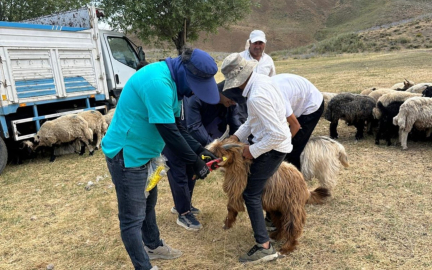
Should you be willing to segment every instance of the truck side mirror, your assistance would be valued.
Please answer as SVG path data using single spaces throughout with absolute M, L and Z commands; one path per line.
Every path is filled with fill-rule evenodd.
M 138 56 L 140 61 L 145 61 L 145 54 L 142 48 L 142 46 L 139 46 L 138 49 Z

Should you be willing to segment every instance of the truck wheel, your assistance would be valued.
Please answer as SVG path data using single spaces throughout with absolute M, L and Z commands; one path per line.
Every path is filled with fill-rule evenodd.
M 8 154 L 6 145 L 3 139 L 0 136 L 0 174 L 1 174 L 6 166 L 8 159 Z

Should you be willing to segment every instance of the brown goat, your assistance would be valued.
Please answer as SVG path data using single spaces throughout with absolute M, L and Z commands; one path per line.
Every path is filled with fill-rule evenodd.
M 273 176 L 268 179 L 265 185 L 262 196 L 262 201 L 263 209 L 269 213 L 273 223 L 278 230 L 271 233 L 270 237 L 278 241 L 285 240 L 280 250 L 280 254 L 285 254 L 294 250 L 298 242 L 296 241 L 301 235 L 306 219 L 305 203 L 323 203 L 326 197 L 331 196 L 326 188 L 319 188 L 313 191 L 309 191 L 302 174 L 292 165 L 283 161 L 279 168 Z M 216 140 L 209 145 L 208 149 L 220 158 L 225 157 L 225 161 L 219 163 L 224 173 L 223 191 L 228 194 L 227 215 L 224 228 L 228 229 L 232 227 L 239 212 L 245 211 L 244 201 L 242 195 L 245 190 L 252 160 L 244 159 L 242 155 L 244 144 L 227 140 L 223 141 Z

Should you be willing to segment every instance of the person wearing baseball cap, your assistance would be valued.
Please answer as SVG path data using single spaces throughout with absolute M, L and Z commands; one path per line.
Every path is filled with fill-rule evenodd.
M 249 252 L 239 257 L 239 262 L 268 261 L 278 258 L 277 252 L 270 243 L 263 213 L 261 197 L 266 181 L 275 173 L 287 154 L 292 151 L 291 136 L 286 120 L 286 109 L 282 95 L 278 87 L 272 81 L 270 77 L 253 71 L 258 64 L 256 60 L 246 60 L 239 53 L 234 53 L 225 58 L 222 64 L 221 70 L 225 78 L 224 92 L 237 87 L 242 96 L 247 98 L 248 118 L 229 139 L 245 142 L 249 135 L 253 135 L 252 144 L 243 147 L 243 157 L 253 160 L 248 177 L 248 182 L 243 194 L 243 196 L 254 233 L 256 244 Z
M 246 42 L 245 50 L 239 54 L 247 60 L 254 60 L 259 61 L 254 70 L 254 71 L 260 74 L 266 75 L 270 77 L 276 75 L 276 71 L 274 63 L 272 58 L 264 52 L 266 46 L 267 40 L 264 32 L 260 30 L 253 30 L 250 34 Z M 247 117 L 247 107 L 246 103 L 238 104 L 238 108 L 241 122 L 245 122 Z
M 188 134 L 185 128 L 180 125 L 180 100 L 193 95 L 210 104 L 217 104 L 220 99 L 217 85 L 214 76 L 217 72 L 218 68 L 213 58 L 207 53 L 198 49 L 186 49 L 181 55 L 175 58 L 168 58 L 164 61 L 148 64 L 137 71 L 127 82 L 121 93 L 113 118 L 107 132 L 102 141 L 102 148 L 116 190 L 118 205 L 118 215 L 122 240 L 135 269 L 152 269 L 150 259 L 174 259 L 182 255 L 181 251 L 171 248 L 161 239 L 156 220 L 155 206 L 157 202 L 157 186 L 145 193 L 146 184 L 149 173 L 149 167 L 154 165 L 153 160 L 159 157 L 166 144 L 176 156 L 192 169 L 197 179 L 204 179 L 209 173 L 209 169 L 201 156 L 205 156 L 211 159 L 217 158 Z
M 250 34 L 249 38 L 246 42 L 245 51 L 241 52 L 240 55 L 247 60 L 252 60 L 254 59 L 258 61 L 258 64 L 255 70 L 255 72 L 266 75 L 271 76 L 269 77 L 276 75 L 276 71 L 274 63 L 271 57 L 264 52 L 266 46 L 267 40 L 264 32 L 260 30 L 253 30 Z

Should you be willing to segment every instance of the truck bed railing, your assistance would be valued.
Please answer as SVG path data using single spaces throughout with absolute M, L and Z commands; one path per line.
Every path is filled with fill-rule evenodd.
M 20 136 L 19 132 L 17 128 L 17 124 L 19 124 L 36 121 L 37 129 L 38 131 L 40 127 L 39 122 L 41 120 L 60 117 L 61 116 L 71 114 L 75 114 L 83 111 L 92 110 L 104 110 L 104 114 L 106 114 L 107 110 L 107 109 L 106 105 L 102 105 L 100 106 L 90 107 L 83 109 L 73 110 L 65 112 L 60 113 L 56 113 L 42 116 L 38 116 L 37 114 L 37 110 L 34 110 L 35 116 L 36 117 L 33 117 L 22 119 L 11 121 L 13 134 L 14 138 L 16 141 L 21 140 L 32 138 L 33 138 L 36 133 L 33 133 Z

